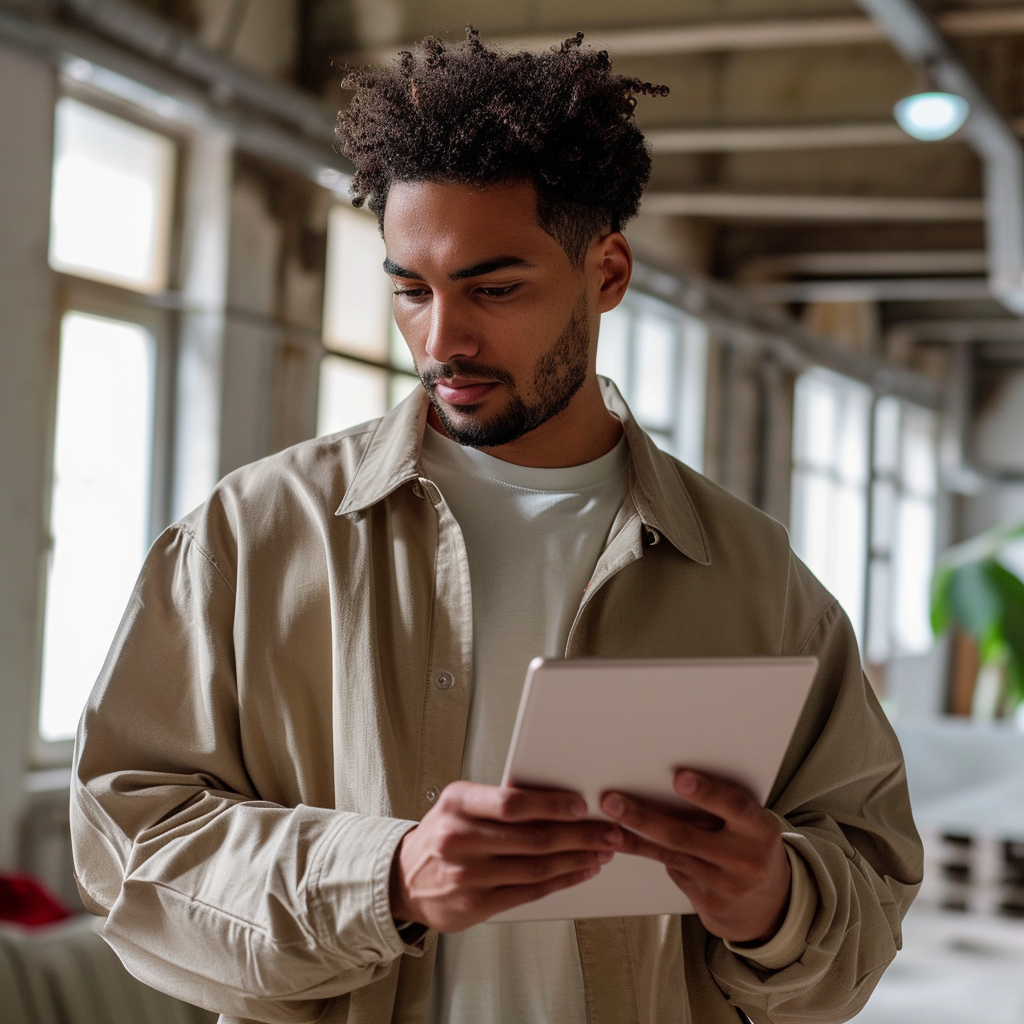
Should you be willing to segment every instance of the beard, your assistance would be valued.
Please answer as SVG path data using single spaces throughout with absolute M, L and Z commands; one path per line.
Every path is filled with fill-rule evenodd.
M 567 324 L 553 345 L 538 359 L 526 398 L 515 378 L 505 369 L 468 361 L 455 361 L 434 365 L 420 374 L 421 382 L 441 423 L 449 437 L 461 445 L 477 448 L 495 448 L 515 441 L 563 411 L 586 381 L 589 363 L 590 336 L 585 298 L 581 296 Z M 489 419 L 475 419 L 474 415 L 480 406 L 463 406 L 456 415 L 436 397 L 432 386 L 439 381 L 461 375 L 488 378 L 503 384 L 508 390 L 509 398 L 505 407 Z

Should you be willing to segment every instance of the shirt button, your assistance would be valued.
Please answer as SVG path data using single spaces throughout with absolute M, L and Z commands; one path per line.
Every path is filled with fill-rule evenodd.
M 448 672 L 442 671 L 437 674 L 434 680 L 435 684 L 439 689 L 444 690 L 450 689 L 454 684 L 454 678 L 452 674 Z
M 436 801 L 439 795 L 439 790 L 435 787 L 431 786 L 424 793 L 425 798 L 430 804 Z

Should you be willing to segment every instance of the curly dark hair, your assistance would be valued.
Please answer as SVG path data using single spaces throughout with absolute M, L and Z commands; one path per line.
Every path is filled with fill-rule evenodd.
M 578 266 L 594 238 L 603 231 L 618 230 L 636 214 L 652 161 L 634 118 L 637 94 L 666 95 L 669 89 L 612 73 L 608 52 L 582 49 L 582 32 L 543 54 L 505 52 L 483 45 L 476 30 L 469 26 L 465 41 L 451 49 L 435 38 L 426 38 L 392 64 L 349 70 L 342 84 L 356 93 L 349 107 L 339 115 L 336 135 L 340 150 L 356 167 L 351 192 L 354 206 L 369 205 L 382 228 L 389 188 L 395 181 L 435 181 L 485 185 L 518 180 L 532 182 L 537 195 L 538 221 Z

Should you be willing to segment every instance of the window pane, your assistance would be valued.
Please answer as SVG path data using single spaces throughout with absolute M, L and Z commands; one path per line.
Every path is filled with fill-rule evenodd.
M 705 323 L 691 317 L 684 317 L 682 337 L 683 343 L 679 374 L 679 397 L 677 401 L 677 439 L 675 455 L 690 466 L 699 471 L 703 469 L 706 411 L 708 333 Z
M 900 401 L 891 397 L 882 397 L 877 402 L 875 412 L 875 446 L 874 459 L 876 473 L 895 473 L 897 469 L 899 449 Z
M 869 579 L 869 590 L 866 652 L 868 661 L 878 663 L 886 661 L 891 654 L 890 639 L 890 563 L 885 560 L 875 560 L 870 564 Z
M 384 415 L 388 409 L 389 387 L 389 371 L 333 356 L 326 356 L 321 360 L 320 371 L 317 436 L 340 431 Z
M 642 312 L 637 317 L 636 360 L 636 385 L 633 389 L 634 414 L 644 426 L 668 426 L 671 422 L 675 358 L 679 343 L 679 331 L 676 323 L 663 317 Z
M 338 205 L 331 211 L 328 228 L 328 249 L 325 285 L 324 344 L 335 351 L 352 353 L 384 362 L 388 359 L 391 316 L 391 282 L 382 269 L 385 247 L 374 216 Z
M 629 386 L 628 363 L 628 349 L 630 322 L 629 311 L 623 304 L 601 315 L 599 338 L 597 354 L 597 372 L 613 381 L 625 397 Z
M 934 416 L 921 409 L 906 408 L 904 419 L 901 474 L 904 486 L 907 490 L 922 496 L 929 496 L 935 493 L 937 486 L 937 458 Z
M 933 503 L 926 499 L 904 498 L 899 505 L 897 543 L 895 551 L 895 637 L 900 652 L 906 654 L 922 654 L 932 647 L 932 633 L 929 621 L 929 588 L 934 562 L 935 534 L 935 511 Z
M 396 406 L 413 392 L 420 388 L 420 378 L 402 374 L 392 374 L 389 383 L 389 408 Z
M 870 392 L 858 385 L 850 383 L 843 388 L 841 395 L 842 410 L 841 431 L 838 441 L 838 461 L 836 467 L 844 480 L 854 483 L 865 483 L 868 476 L 868 448 L 869 436 Z
M 884 480 L 876 480 L 872 488 L 873 503 L 872 516 L 872 548 L 877 551 L 889 551 L 894 543 L 896 512 L 896 489 L 892 483 Z
M 146 551 L 154 386 L 154 339 L 137 325 L 71 312 L 62 321 L 51 519 L 52 547 L 46 604 L 40 734 L 46 741 L 72 737 L 88 694 L 113 638 Z
M 794 452 L 798 460 L 826 470 L 832 467 L 839 412 L 837 394 L 812 374 L 804 374 L 796 381 L 795 408 Z
M 394 367 L 407 370 L 412 373 L 416 373 L 416 366 L 410 350 L 393 317 L 389 313 L 389 339 L 390 361 Z
M 50 263 L 55 269 L 110 282 L 145 292 L 156 292 L 166 288 L 175 154 L 173 141 L 164 136 L 69 98 L 57 102 L 51 214 Z
M 864 637 L 862 629 L 866 556 L 866 500 L 864 490 L 854 486 L 845 486 L 838 489 L 830 540 L 830 573 L 821 580 L 833 593 L 848 615 L 859 638 Z

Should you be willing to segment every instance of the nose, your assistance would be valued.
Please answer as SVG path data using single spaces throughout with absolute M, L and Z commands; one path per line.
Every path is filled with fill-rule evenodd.
M 435 293 L 431 303 L 426 352 L 431 359 L 439 363 L 460 359 L 474 358 L 479 351 L 480 346 L 474 335 L 470 320 L 465 311 L 458 308 L 458 303 L 451 298 Z

